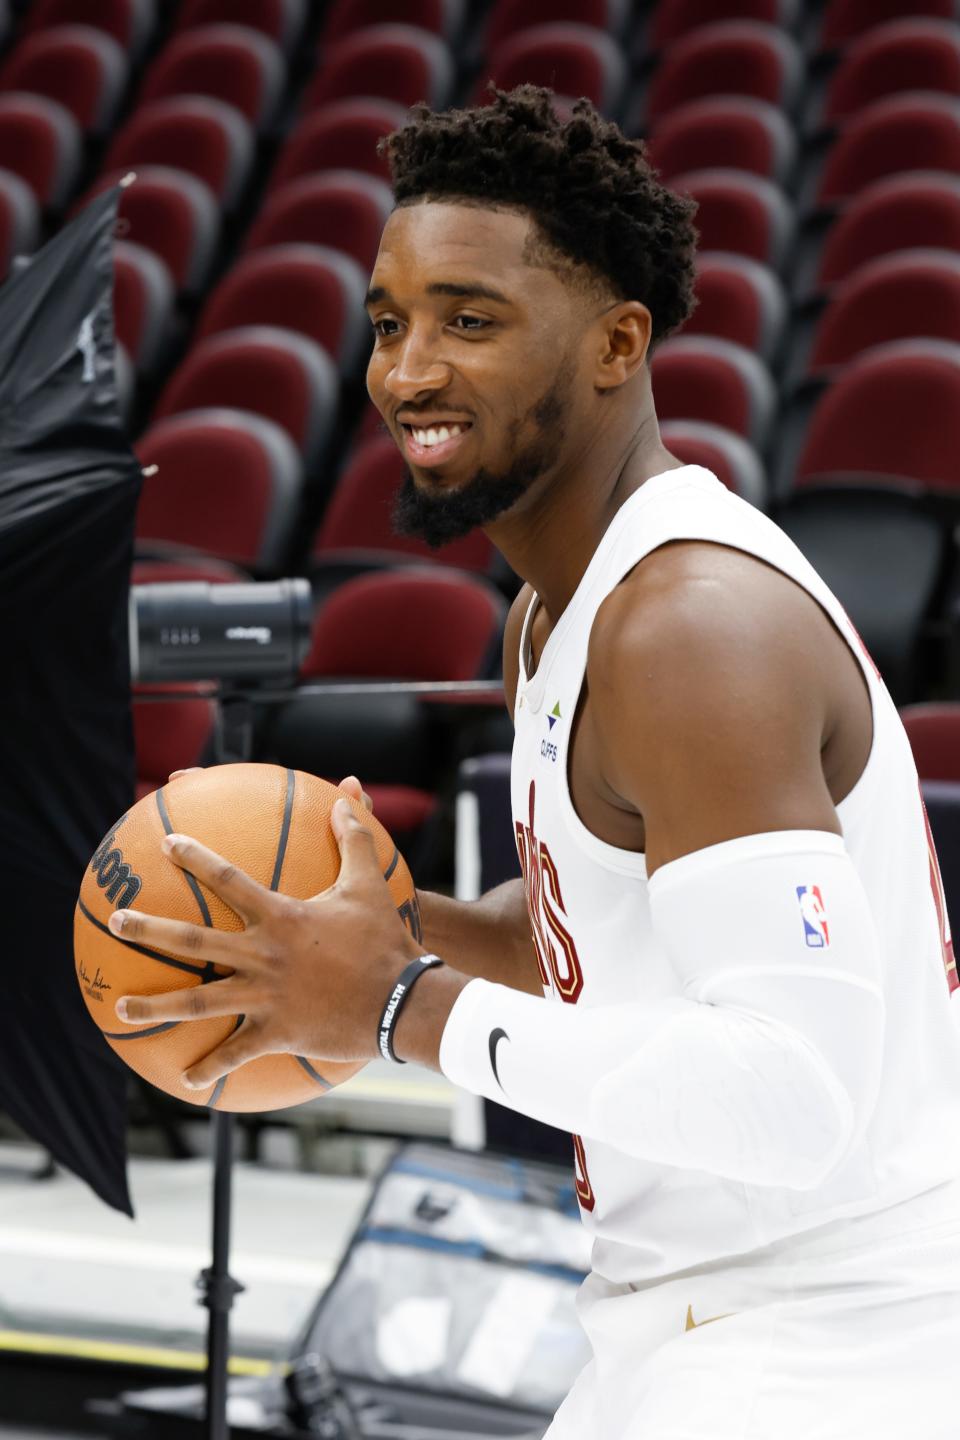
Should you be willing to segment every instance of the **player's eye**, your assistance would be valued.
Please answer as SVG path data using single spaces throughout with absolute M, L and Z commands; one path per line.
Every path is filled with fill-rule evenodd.
M 386 338 L 397 333 L 395 329 L 391 330 L 383 327 L 397 326 L 398 322 L 390 318 L 385 318 L 372 321 L 374 333 L 381 338 Z
M 458 322 L 464 322 L 461 328 L 469 330 L 477 330 L 487 328 L 491 322 L 485 318 L 469 314 L 460 314 L 454 317 L 454 325 Z

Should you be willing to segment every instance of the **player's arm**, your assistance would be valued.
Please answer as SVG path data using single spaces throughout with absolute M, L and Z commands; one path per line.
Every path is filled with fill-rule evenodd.
M 817 625 L 797 625 L 796 590 L 773 571 L 738 588 L 697 577 L 678 584 L 681 546 L 654 555 L 604 603 L 593 629 L 588 666 L 591 707 L 606 780 L 645 819 L 652 927 L 678 978 L 678 994 L 658 1003 L 595 1008 L 538 1004 L 477 980 L 461 990 L 443 1027 L 438 1059 L 450 1079 L 527 1114 L 650 1160 L 708 1171 L 751 1183 L 813 1188 L 838 1166 L 870 1118 L 878 1088 L 884 1019 L 877 938 L 865 893 L 842 841 L 819 758 L 830 712 L 829 684 L 821 672 Z M 829 944 L 811 946 L 800 903 L 816 886 L 826 906 Z M 412 1006 L 397 1041 L 417 1049 L 416 1008 Z
M 427 949 L 448 958 L 451 965 L 463 973 L 542 996 L 542 983 L 533 945 L 532 933 L 521 879 L 508 880 L 474 901 L 467 902 L 427 891 L 418 891 L 423 928 L 423 941 Z M 504 695 L 508 712 L 512 719 L 517 684 L 520 635 L 532 592 L 525 584 L 512 604 L 505 626 L 503 648 Z

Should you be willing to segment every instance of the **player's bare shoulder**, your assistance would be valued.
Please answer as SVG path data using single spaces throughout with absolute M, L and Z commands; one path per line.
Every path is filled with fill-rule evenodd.
M 524 583 L 511 605 L 505 624 L 503 640 L 503 674 L 504 696 L 508 714 L 513 717 L 519 674 L 519 649 L 524 620 L 534 593 L 532 586 Z

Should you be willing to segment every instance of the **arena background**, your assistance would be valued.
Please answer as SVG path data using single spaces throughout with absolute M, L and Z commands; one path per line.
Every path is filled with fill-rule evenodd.
M 199 1405 L 188 1390 L 203 1369 L 206 1318 L 193 1284 L 210 1257 L 210 1118 L 149 1089 L 116 1063 L 82 1009 L 73 980 L 71 915 L 84 864 L 112 820 L 176 768 L 214 758 L 217 704 L 200 685 L 160 702 L 128 684 L 125 618 L 129 583 L 308 579 L 315 613 L 300 695 L 253 710 L 252 755 L 329 777 L 358 773 L 421 885 L 469 897 L 517 871 L 504 792 L 510 732 L 499 698 L 499 637 L 517 582 L 480 533 L 435 552 L 391 534 L 390 507 L 402 465 L 362 386 L 369 332 L 361 302 L 391 198 L 376 140 L 402 123 L 407 106 L 482 103 L 487 82 L 550 84 L 564 115 L 581 94 L 647 144 L 663 180 L 699 201 L 698 309 L 653 358 L 654 393 L 666 444 L 777 518 L 848 608 L 902 710 L 918 761 L 951 911 L 960 911 L 960 598 L 957 567 L 960 469 L 960 8 L 955 0 L 657 0 L 330 0 L 5 0 L 0 7 L 0 587 L 4 663 L 0 763 L 6 968 L 0 1039 L 0 1436 L 205 1433 L 161 1417 Z M 310 1333 L 334 1353 L 338 1317 L 349 1315 L 357 1354 L 369 1343 L 407 1384 L 393 1420 L 363 1421 L 365 1435 L 540 1434 L 547 1396 L 500 1389 L 489 1354 L 466 1357 L 455 1380 L 418 1375 L 392 1331 L 342 1291 L 362 1259 L 384 1165 L 421 1179 L 431 1222 L 456 1187 L 509 1197 L 508 1172 L 527 1212 L 569 1218 L 567 1139 L 455 1094 L 441 1077 L 375 1065 L 335 1094 L 290 1111 L 244 1118 L 239 1137 L 232 1271 L 246 1287 L 232 1312 L 233 1372 L 245 1384 L 232 1433 L 310 1434 L 304 1414 L 256 1424 L 257 1385 L 283 1386 Z M 384 690 L 382 681 L 460 683 L 451 697 Z M 560 1258 L 545 1240 L 539 1260 L 577 1273 L 574 1240 Z M 315 686 L 347 681 L 380 687 L 323 696 Z M 318 1319 L 313 1308 L 336 1274 L 334 1301 Z

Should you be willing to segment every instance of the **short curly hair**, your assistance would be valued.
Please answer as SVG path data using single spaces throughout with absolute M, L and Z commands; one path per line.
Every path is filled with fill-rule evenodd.
M 380 141 L 379 150 L 389 161 L 398 207 L 430 200 L 462 201 L 525 211 L 534 219 L 545 243 L 528 252 L 529 262 L 551 266 L 571 280 L 622 300 L 635 299 L 646 305 L 653 316 L 652 345 L 679 327 L 694 309 L 695 202 L 661 186 L 647 160 L 642 140 L 628 140 L 614 123 L 606 121 L 586 98 L 576 101 L 570 120 L 560 120 L 553 107 L 552 90 L 524 84 L 506 93 L 490 84 L 491 104 L 478 108 L 433 112 L 424 104 L 414 107 L 410 121 Z

